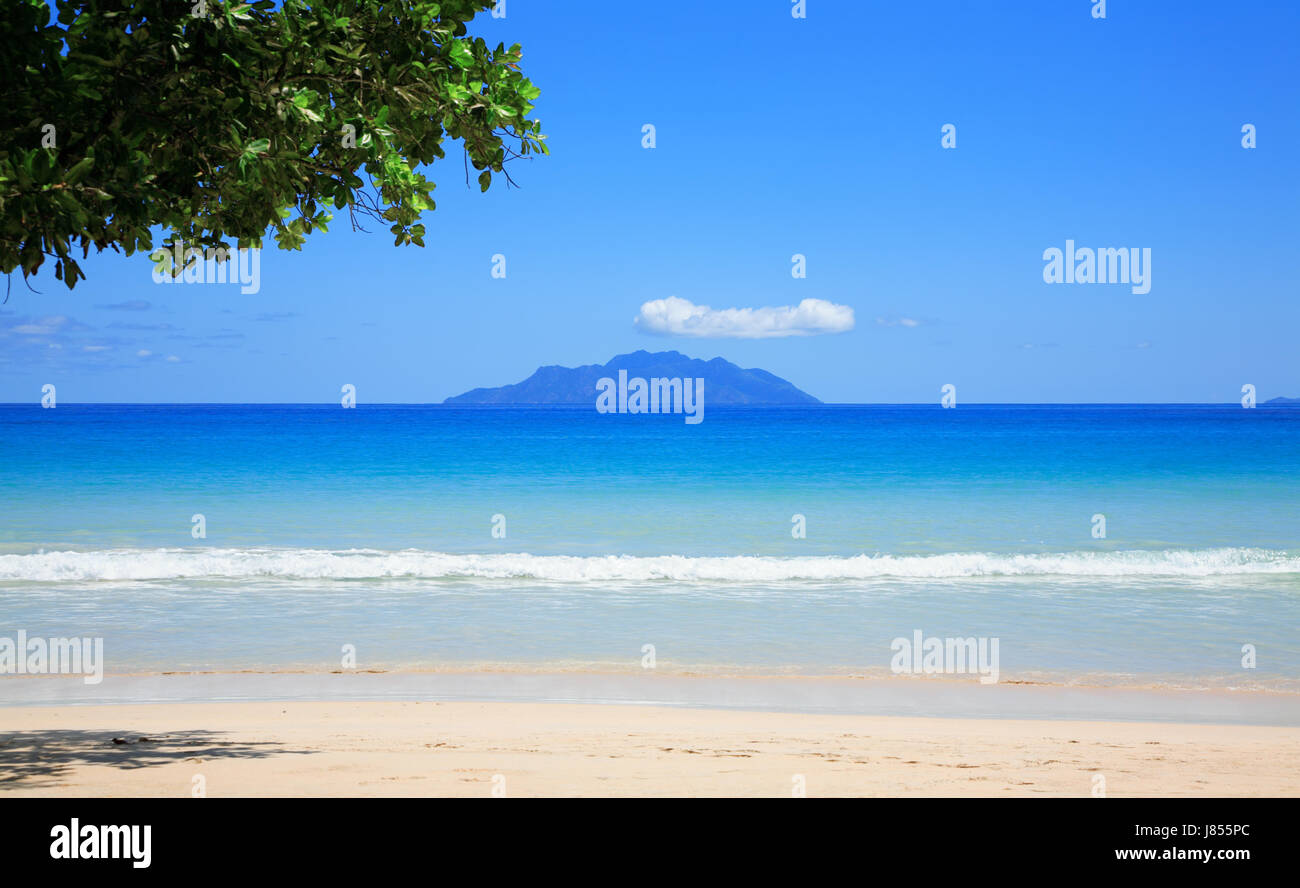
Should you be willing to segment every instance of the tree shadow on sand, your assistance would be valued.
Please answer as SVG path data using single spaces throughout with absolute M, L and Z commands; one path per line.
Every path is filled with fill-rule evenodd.
M 253 742 L 225 740 L 223 731 L 180 731 L 146 735 L 133 732 L 70 730 L 37 730 L 0 733 L 0 791 L 58 785 L 69 771 L 80 765 L 104 765 L 125 769 L 139 769 L 189 760 L 252 759 L 284 754 L 308 754 L 311 750 L 287 748 L 276 742 Z

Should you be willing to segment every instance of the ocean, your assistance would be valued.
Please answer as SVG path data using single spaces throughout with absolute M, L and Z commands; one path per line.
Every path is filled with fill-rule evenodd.
M 302 405 L 37 405 L 0 405 L 0 636 L 102 637 L 108 672 L 328 670 L 342 669 L 350 646 L 357 670 L 645 671 L 726 675 L 891 675 L 900 637 L 997 639 L 1000 681 L 1300 691 L 1300 411 L 1217 405 L 1142 405 L 709 407 L 704 423 L 688 426 L 678 415 L 601 415 L 590 409 Z

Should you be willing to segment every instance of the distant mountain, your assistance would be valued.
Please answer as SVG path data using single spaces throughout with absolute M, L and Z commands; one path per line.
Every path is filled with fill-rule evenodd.
M 633 353 L 616 356 L 604 365 L 593 364 L 572 368 L 555 365 L 541 367 L 529 378 L 519 383 L 493 388 L 477 388 L 444 401 L 451 405 L 594 405 L 597 394 L 596 382 L 603 377 L 617 379 L 619 370 L 627 371 L 628 377 L 704 378 L 705 401 L 710 405 L 775 405 L 818 404 L 822 402 L 779 377 L 762 369 L 744 369 L 719 357 L 708 361 L 690 358 L 676 351 L 652 353 L 639 349 Z
M 1262 406 L 1300 408 L 1300 398 L 1275 397 L 1263 403 Z

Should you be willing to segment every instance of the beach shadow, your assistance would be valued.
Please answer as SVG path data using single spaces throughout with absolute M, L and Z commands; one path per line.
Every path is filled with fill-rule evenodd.
M 190 760 L 197 765 L 214 760 L 260 758 L 286 754 L 295 755 L 308 754 L 312 750 L 287 748 L 278 742 L 251 742 L 222 739 L 228 735 L 218 731 L 181 731 L 144 735 L 132 732 L 73 730 L 35 730 L 0 733 L 0 790 L 58 785 L 69 771 L 80 765 L 105 765 L 125 769 L 137 769 Z

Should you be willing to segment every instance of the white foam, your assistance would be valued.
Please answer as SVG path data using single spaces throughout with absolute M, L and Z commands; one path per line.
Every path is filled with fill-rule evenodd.
M 517 554 L 451 554 L 419 550 L 213 549 L 164 548 L 50 552 L 0 555 L 0 581 L 42 582 L 255 579 L 350 580 L 397 578 L 448 579 L 529 579 L 558 582 L 631 582 L 650 581 L 768 583 L 808 580 L 829 582 L 894 578 L 927 579 L 1034 576 L 1073 578 L 1179 578 L 1300 573 L 1300 557 L 1286 552 L 1247 548 L 1180 550 L 1081 551 L 1050 554 L 960 553 L 904 556 L 878 555 L 795 557 L 734 556 L 724 557 L 650 556 L 573 556 Z

